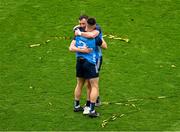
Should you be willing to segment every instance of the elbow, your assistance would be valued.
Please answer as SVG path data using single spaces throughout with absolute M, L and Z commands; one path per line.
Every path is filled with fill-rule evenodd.
M 103 49 L 107 49 L 108 48 L 107 45 L 102 46 Z
M 107 49 L 108 48 L 106 42 L 103 42 L 101 46 L 103 49 Z
M 104 47 L 104 49 L 107 49 L 108 48 L 106 44 Z
M 70 53 L 71 52 L 73 52 L 73 50 L 71 46 L 69 48 Z

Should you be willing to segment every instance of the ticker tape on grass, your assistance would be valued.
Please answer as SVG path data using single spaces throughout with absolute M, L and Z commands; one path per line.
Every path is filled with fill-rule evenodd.
M 29 45 L 30 48 L 37 47 L 42 46 L 40 45 L 46 44 L 54 40 L 72 40 L 73 38 L 72 37 L 60 36 L 50 36 L 49 39 L 48 39 L 41 43 L 37 43 Z
M 130 105 L 130 102 L 135 102 L 145 100 L 155 100 L 159 99 L 172 98 L 177 96 L 159 96 L 157 97 L 149 97 L 137 98 L 124 100 L 118 101 L 104 102 L 102 102 L 102 105 L 109 105 L 113 104 L 118 105 Z
M 104 128 L 108 123 L 117 119 L 118 118 L 122 118 L 123 116 L 137 112 L 141 111 L 139 110 L 141 109 L 131 102 L 136 102 L 146 100 L 154 100 L 163 99 L 176 97 L 178 96 L 159 96 L 157 97 L 153 97 L 137 98 L 131 99 L 118 101 L 106 102 L 102 102 L 102 105 L 119 105 L 126 106 L 130 106 L 135 109 L 133 110 L 135 111 L 131 111 L 126 113 L 119 113 L 113 114 L 109 117 L 106 119 L 102 121 L 101 127 Z
M 101 125 L 102 129 L 103 128 L 107 126 L 109 122 L 115 121 L 116 119 L 124 117 L 126 115 L 132 114 L 139 111 L 140 110 L 136 110 L 132 111 L 124 113 L 120 113 L 112 114 L 111 116 L 104 120 L 103 121 Z
M 117 40 L 125 41 L 127 43 L 130 41 L 129 38 L 125 37 L 121 37 L 116 35 L 106 34 L 102 36 L 104 37 L 102 38 L 107 38 Z
M 48 39 L 41 43 L 37 43 L 29 45 L 30 48 L 38 47 L 42 45 L 42 44 L 46 44 L 50 42 L 50 41 L 57 40 L 72 40 L 73 38 L 74 37 L 60 36 L 50 36 L 49 39 Z M 128 43 L 129 41 L 130 40 L 126 37 L 120 37 L 116 35 L 106 34 L 102 36 L 104 37 L 102 38 L 108 38 L 114 40 L 118 40 L 123 41 Z
M 118 105 L 131 107 L 139 110 L 141 109 L 139 108 L 133 103 L 126 102 L 128 103 L 124 102 L 102 102 L 102 105 L 112 105 L 113 104 Z

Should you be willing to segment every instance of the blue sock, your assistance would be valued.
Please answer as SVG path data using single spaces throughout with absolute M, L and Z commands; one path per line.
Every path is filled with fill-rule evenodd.
M 79 100 L 75 100 L 74 103 L 74 107 L 78 106 L 80 101 Z
M 86 106 L 90 107 L 90 101 L 88 99 L 86 102 Z
M 94 111 L 95 103 L 92 103 L 91 101 L 90 106 L 90 112 Z

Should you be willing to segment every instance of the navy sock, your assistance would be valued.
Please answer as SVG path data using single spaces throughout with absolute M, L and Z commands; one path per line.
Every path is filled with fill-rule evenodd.
M 86 106 L 90 107 L 90 101 L 88 99 L 86 102 Z
M 94 111 L 95 103 L 92 103 L 91 101 L 90 106 L 90 112 Z
M 80 101 L 79 100 L 75 100 L 74 103 L 74 107 L 78 106 Z
M 100 97 L 98 96 L 96 100 L 96 103 L 99 103 L 100 101 Z

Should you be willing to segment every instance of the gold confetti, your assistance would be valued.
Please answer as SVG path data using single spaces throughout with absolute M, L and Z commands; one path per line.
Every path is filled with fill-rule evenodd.
M 127 39 L 123 39 L 124 41 L 128 43 L 129 41 L 129 39 L 125 38 Z
M 103 35 L 103 39 L 105 37 L 107 37 L 107 35 Z
M 116 36 L 110 35 L 109 34 L 109 38 L 114 38 Z
M 162 99 L 167 97 L 166 96 L 159 96 L 158 99 Z
M 50 42 L 50 40 L 46 40 L 46 43 Z
M 132 106 L 136 108 L 135 104 L 131 104 Z
M 110 103 L 108 102 L 102 102 L 102 104 L 107 105 Z
M 111 117 L 111 120 L 116 120 L 117 118 L 115 115 Z
M 122 114 L 118 117 L 122 117 L 126 114 Z
M 28 47 L 32 48 L 33 47 L 37 47 L 41 45 L 42 44 L 33 44 Z
M 175 65 L 171 65 L 172 69 L 173 68 L 177 67 Z
M 110 122 L 108 121 L 113 121 L 117 119 L 119 117 L 120 118 L 124 116 L 126 114 L 120 114 L 122 115 L 117 114 L 113 114 L 112 116 L 105 120 L 104 119 L 101 125 L 102 129 L 103 128 Z
M 129 102 L 138 101 L 138 99 L 131 99 L 129 100 L 127 101 Z
M 113 38 L 117 40 L 122 40 L 122 38 L 118 37 L 120 38 Z
M 118 102 L 114 104 L 121 105 L 123 104 Z

